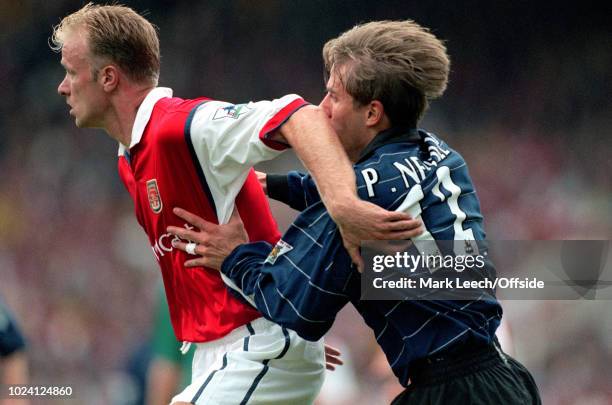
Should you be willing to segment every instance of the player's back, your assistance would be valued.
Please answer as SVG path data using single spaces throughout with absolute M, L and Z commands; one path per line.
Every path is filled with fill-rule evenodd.
M 483 228 L 479 202 L 465 162 L 461 155 L 435 136 L 422 130 L 414 130 L 410 136 L 411 142 L 390 142 L 376 150 L 369 159 L 356 166 L 359 190 L 362 197 L 388 209 L 397 209 L 422 218 L 425 226 L 425 231 L 421 238 L 443 240 L 484 239 L 485 235 Z
M 412 240 L 429 240 L 433 242 L 415 245 L 432 251 L 420 252 L 428 254 L 441 254 L 437 249 L 438 241 L 463 241 L 454 244 L 455 248 L 465 248 L 465 240 L 483 240 L 485 236 L 479 202 L 465 162 L 461 155 L 434 135 L 422 130 L 412 130 L 407 141 L 399 139 L 395 142 L 391 140 L 375 150 L 368 158 L 356 166 L 360 196 L 386 208 L 406 212 L 415 218 L 420 217 L 424 225 L 424 233 Z M 381 301 L 359 301 L 359 283 L 351 286 L 353 303 L 375 332 L 377 339 L 400 381 L 407 383 L 408 365 L 416 358 L 422 358 L 437 352 L 451 343 L 456 344 L 462 341 L 491 341 L 501 318 L 501 308 L 493 296 L 484 296 L 477 300 L 416 300 L 412 299 Z

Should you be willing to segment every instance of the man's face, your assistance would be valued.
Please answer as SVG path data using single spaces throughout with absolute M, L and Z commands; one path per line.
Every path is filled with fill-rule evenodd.
M 369 141 L 366 123 L 367 115 L 367 106 L 357 106 L 352 96 L 346 92 L 341 78 L 345 71 L 345 66 L 338 69 L 332 69 L 327 85 L 327 93 L 320 105 L 331 121 L 332 126 L 337 133 L 344 148 L 351 160 L 356 161 L 363 149 Z
M 58 88 L 58 93 L 66 98 L 66 102 L 71 107 L 70 115 L 74 116 L 77 127 L 103 127 L 102 119 L 104 110 L 108 103 L 107 97 L 100 83 L 93 77 L 91 58 L 86 35 L 83 30 L 75 29 L 68 33 L 63 44 L 61 64 L 66 69 L 66 74 Z

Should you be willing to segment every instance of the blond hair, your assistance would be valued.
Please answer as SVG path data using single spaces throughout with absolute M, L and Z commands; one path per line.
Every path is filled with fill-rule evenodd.
M 89 49 L 94 63 L 115 63 L 131 79 L 136 82 L 156 85 L 159 77 L 160 63 L 159 41 L 155 27 L 148 21 L 130 8 L 120 5 L 97 5 L 89 3 L 79 10 L 63 18 L 59 24 L 53 28 L 51 48 L 59 52 L 63 46 L 67 33 L 75 29 L 82 28 L 87 32 Z
M 358 25 L 326 43 L 323 49 L 323 57 L 327 75 L 341 67 L 345 67 L 341 80 L 346 90 L 361 106 L 378 99 L 383 105 L 386 113 L 393 125 L 416 126 L 428 106 L 428 100 L 441 96 L 446 89 L 450 67 L 450 61 L 443 43 L 426 29 L 413 21 L 377 21 Z

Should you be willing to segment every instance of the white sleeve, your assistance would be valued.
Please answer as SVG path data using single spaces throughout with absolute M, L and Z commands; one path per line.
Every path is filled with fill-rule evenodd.
M 226 102 L 210 101 L 202 104 L 194 114 L 190 127 L 190 139 L 211 192 L 217 212 L 219 223 L 226 223 L 231 215 L 235 198 L 241 189 L 252 166 L 260 162 L 273 159 L 289 146 L 269 139 L 272 133 L 277 129 L 296 111 L 307 104 L 302 98 L 296 95 L 288 95 L 279 99 L 234 105 Z

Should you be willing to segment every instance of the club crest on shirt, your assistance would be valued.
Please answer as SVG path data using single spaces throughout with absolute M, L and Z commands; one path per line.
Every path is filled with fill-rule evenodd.
M 156 214 L 160 213 L 163 207 L 163 206 L 156 179 L 151 179 L 146 182 L 146 186 L 147 194 L 148 199 L 151 210 Z
M 252 109 L 246 104 L 239 104 L 237 105 L 230 105 L 217 109 L 212 119 L 215 120 L 229 118 L 238 119 L 242 115 L 248 113 Z
M 291 245 L 281 239 L 280 239 L 272 250 L 268 256 L 265 261 L 265 263 L 274 264 L 276 261 L 278 257 L 292 250 L 294 248 Z

